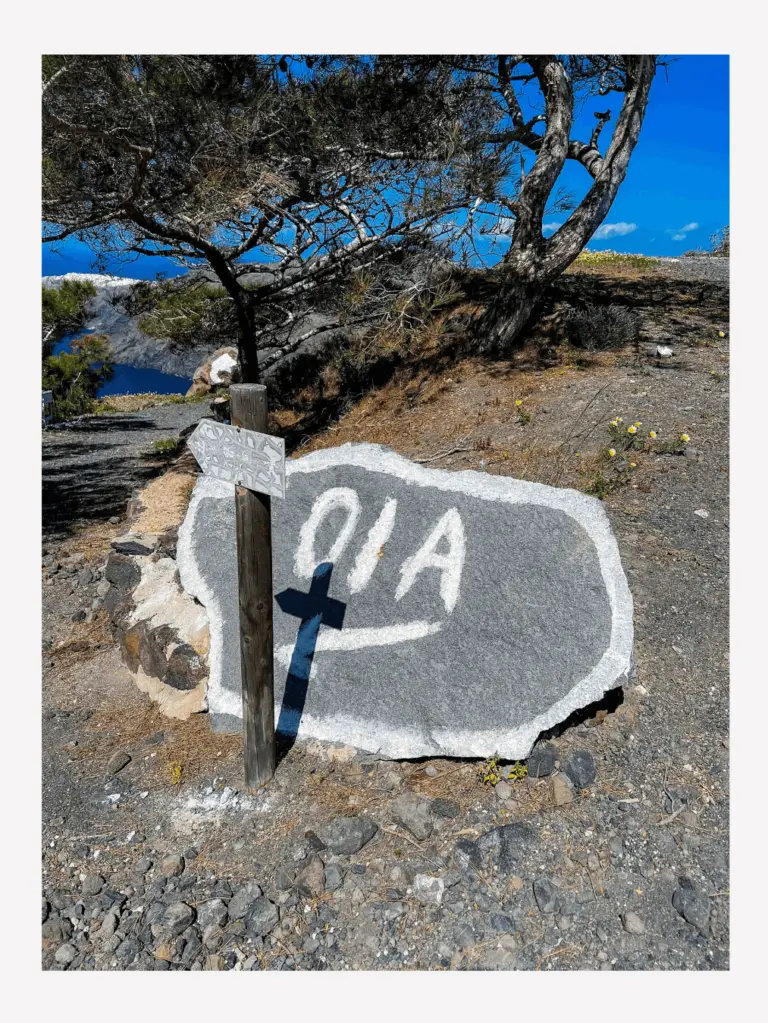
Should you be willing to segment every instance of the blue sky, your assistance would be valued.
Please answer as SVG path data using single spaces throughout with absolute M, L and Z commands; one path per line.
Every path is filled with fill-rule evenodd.
M 661 69 L 655 78 L 641 135 L 625 180 L 601 229 L 591 242 L 589 248 L 610 248 L 620 251 L 673 256 L 698 247 L 707 247 L 711 234 L 729 222 L 729 60 L 727 56 L 681 56 L 665 71 Z M 94 254 L 79 242 L 67 242 L 55 252 L 43 245 L 42 274 L 91 271 Z M 185 272 L 165 257 L 140 257 L 129 263 L 108 259 L 106 271 L 128 277 L 152 278 L 160 271 L 170 276 Z M 593 112 L 611 107 L 613 118 L 604 132 L 604 140 L 617 115 L 621 98 L 617 93 L 588 100 L 576 121 L 574 136 L 587 140 L 595 123 Z M 559 183 L 581 197 L 592 182 L 584 168 L 569 161 Z M 562 213 L 545 218 L 550 234 L 566 217 Z

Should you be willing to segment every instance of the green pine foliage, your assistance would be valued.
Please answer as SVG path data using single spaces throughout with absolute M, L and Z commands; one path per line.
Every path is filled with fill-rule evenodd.
M 92 412 L 96 394 L 102 383 L 110 379 L 113 373 L 112 356 L 107 337 L 103 335 L 87 335 L 71 343 L 71 351 L 44 357 L 42 384 L 44 390 L 51 390 L 53 394 L 53 421 L 59 422 Z
M 44 328 L 53 329 L 58 335 L 74 330 L 81 325 L 84 318 L 87 299 L 96 295 L 96 288 L 90 281 L 64 280 L 58 288 L 42 288 L 42 321 Z

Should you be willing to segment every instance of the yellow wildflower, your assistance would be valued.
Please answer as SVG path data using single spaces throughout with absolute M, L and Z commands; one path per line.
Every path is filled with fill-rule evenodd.
M 522 400 L 520 399 L 518 399 L 515 401 L 515 405 L 519 407 L 520 406 L 522 405 Z
M 686 433 L 682 433 L 680 436 L 680 442 L 685 443 L 689 442 L 690 438 Z
M 608 451 L 608 453 L 611 458 L 615 457 L 616 453 L 615 449 L 611 448 Z
M 634 425 L 635 425 L 636 428 L 638 428 L 643 425 L 642 424 L 641 421 L 636 421 Z
M 632 435 L 636 433 L 637 431 L 637 427 L 635 426 L 631 426 L 627 428 L 627 433 Z
M 630 468 L 634 468 L 636 467 L 636 463 L 634 462 L 630 462 L 629 465 Z
M 725 333 L 723 331 L 719 331 L 718 334 L 719 338 L 723 338 L 725 337 Z
M 656 439 L 657 435 L 656 431 L 652 430 L 650 431 L 649 432 L 649 437 L 652 439 Z

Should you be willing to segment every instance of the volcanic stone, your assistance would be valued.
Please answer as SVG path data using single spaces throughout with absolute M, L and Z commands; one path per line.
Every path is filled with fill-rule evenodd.
M 280 732 L 368 749 L 390 757 L 498 755 L 509 761 L 527 757 L 537 735 L 626 680 L 632 668 L 632 601 L 602 502 L 577 492 L 479 472 L 450 472 L 419 466 L 378 445 L 354 444 L 312 453 L 286 463 L 286 500 L 272 504 L 276 721 Z M 214 730 L 241 731 L 241 694 L 233 485 L 201 476 L 179 533 L 178 564 L 182 586 L 206 607 L 211 629 L 208 700 Z
M 576 750 L 567 758 L 562 769 L 577 789 L 583 789 L 589 787 L 596 778 L 596 766 L 592 756 L 587 750 Z
M 320 836 L 331 853 L 337 855 L 352 855 L 357 852 L 372 839 L 378 830 L 378 826 L 369 817 L 340 817 L 335 819 L 319 831 Z
M 533 884 L 533 891 L 536 902 L 540 910 L 544 914 L 552 914 L 556 912 L 560 904 L 560 892 L 551 879 L 545 877 L 536 880 Z
M 247 912 L 256 901 L 262 896 L 262 891 L 259 885 L 254 881 L 248 881 L 236 891 L 229 902 L 228 911 L 230 920 L 236 920 L 246 916 Z
M 279 917 L 277 908 L 267 897 L 260 897 L 253 902 L 245 918 L 248 934 L 253 937 L 262 937 L 269 933 L 277 924 Z
M 226 921 L 228 916 L 227 905 L 220 899 L 213 899 L 205 902 L 198 906 L 197 911 L 197 921 L 200 929 L 204 931 L 208 926 L 213 924 L 222 927 Z
M 414 793 L 406 793 L 392 801 L 389 808 L 392 819 L 412 834 L 416 839 L 421 840 L 428 838 L 432 831 L 433 827 L 430 811 L 430 800 Z
M 536 746 L 532 751 L 527 762 L 528 772 L 528 776 L 534 778 L 546 777 L 552 774 L 557 756 L 557 752 L 554 746 L 550 744 Z
M 531 827 L 522 823 L 514 823 L 490 830 L 478 839 L 476 844 L 480 854 L 481 862 L 487 864 L 490 858 L 501 872 L 511 873 L 520 862 L 531 852 L 535 838 L 535 833 Z
M 690 924 L 698 929 L 701 933 L 706 935 L 709 931 L 710 905 L 709 895 L 699 890 L 688 878 L 683 877 L 679 878 L 679 886 L 672 895 L 672 904 L 679 914 Z
M 172 903 L 167 907 L 162 920 L 163 926 L 169 930 L 172 935 L 178 935 L 188 927 L 195 919 L 195 910 L 181 901 Z

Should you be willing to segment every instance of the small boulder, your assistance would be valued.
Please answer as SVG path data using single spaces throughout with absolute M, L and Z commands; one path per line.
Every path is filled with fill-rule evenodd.
M 216 925 L 223 928 L 228 916 L 228 912 L 227 907 L 221 899 L 213 899 L 205 902 L 198 906 L 197 913 L 197 921 L 200 928 L 203 931 L 211 925 Z
M 252 937 L 263 937 L 272 931 L 277 924 L 279 919 L 277 907 L 268 899 L 262 896 L 255 900 L 246 914 L 245 921 L 248 934 Z
M 296 883 L 298 889 L 300 893 L 308 897 L 314 896 L 322 892 L 325 886 L 325 870 L 323 862 L 317 854 L 313 854 L 297 876 Z
M 195 918 L 195 910 L 183 902 L 179 901 L 170 904 L 165 911 L 162 920 L 162 924 L 174 936 L 180 935 L 184 930 L 194 922 Z
M 560 905 L 560 890 L 551 879 L 545 877 L 536 880 L 533 884 L 533 894 L 540 911 L 544 914 L 554 914 L 558 909 Z
M 575 750 L 568 758 L 563 766 L 563 771 L 577 789 L 584 789 L 589 787 L 594 781 L 596 777 L 596 766 L 592 756 L 587 750 Z
M 692 881 L 683 876 L 679 880 L 679 886 L 672 895 L 672 905 L 687 922 L 698 929 L 704 936 L 709 932 L 710 907 L 710 900 L 708 895 L 696 888 Z
M 413 886 L 414 894 L 417 899 L 425 905 L 440 906 L 445 888 L 445 884 L 442 878 L 423 874 L 418 874 L 414 877 Z
M 183 856 L 176 854 L 171 854 L 163 858 L 161 865 L 161 872 L 164 877 L 169 878 L 181 875 L 185 865 Z
M 335 855 L 352 855 L 357 852 L 373 838 L 378 830 L 378 826 L 369 817 L 361 816 L 335 818 L 330 824 L 319 830 L 319 835 L 330 852 Z
M 131 761 L 131 756 L 124 751 L 119 751 L 110 758 L 107 766 L 107 770 L 110 775 L 116 775 L 128 765 Z
M 627 933 L 635 935 L 643 935 L 645 932 L 645 925 L 641 917 L 635 911 L 626 911 L 621 917 L 623 928 Z
M 536 746 L 531 753 L 527 761 L 528 776 L 534 778 L 546 777 L 552 774 L 557 757 L 557 750 L 553 745 L 548 743 L 540 746 Z
M 248 881 L 235 892 L 229 903 L 228 910 L 229 917 L 232 921 L 245 917 L 248 911 L 251 907 L 262 895 L 262 890 L 258 884 L 254 881 Z
M 415 793 L 405 793 L 392 801 L 389 808 L 392 819 L 407 830 L 416 840 L 424 840 L 432 834 L 433 826 L 430 811 L 430 800 Z

